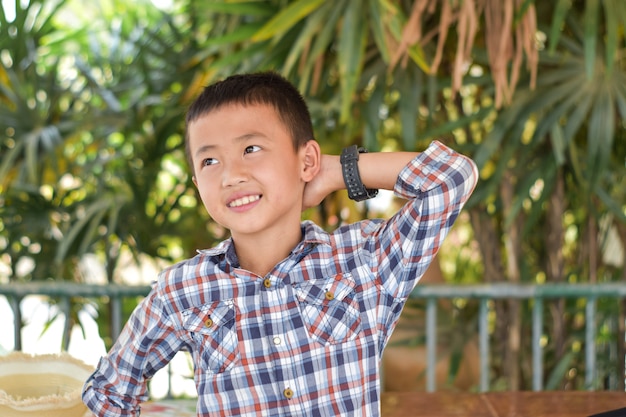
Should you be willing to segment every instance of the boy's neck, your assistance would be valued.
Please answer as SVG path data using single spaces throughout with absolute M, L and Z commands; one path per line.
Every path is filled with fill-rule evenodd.
M 241 268 L 245 269 L 261 277 L 267 275 L 280 262 L 287 257 L 302 239 L 302 233 L 299 223 L 297 228 L 289 228 L 289 232 L 285 234 L 284 229 L 277 235 L 273 234 L 265 234 L 256 237 L 242 236 L 232 237 L 239 262 Z

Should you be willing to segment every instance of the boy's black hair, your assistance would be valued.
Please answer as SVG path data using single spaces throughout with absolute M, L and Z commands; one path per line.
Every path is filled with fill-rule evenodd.
M 308 141 L 314 139 L 313 127 L 309 111 L 305 101 L 297 89 L 287 80 L 275 71 L 233 75 L 223 80 L 207 86 L 189 107 L 186 117 L 185 151 L 188 162 L 193 172 L 193 165 L 189 147 L 189 138 L 188 129 L 191 123 L 201 117 L 226 105 L 236 104 L 245 105 L 269 105 L 273 107 L 291 135 L 295 150 L 297 150 Z

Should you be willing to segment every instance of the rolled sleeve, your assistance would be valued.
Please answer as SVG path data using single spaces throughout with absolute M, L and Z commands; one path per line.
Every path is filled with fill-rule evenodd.
M 169 323 L 169 315 L 154 289 L 136 308 L 116 342 L 106 357 L 101 358 L 96 370 L 86 382 L 83 392 L 83 401 L 94 414 L 100 417 L 116 417 L 139 416 L 140 412 L 139 404 L 148 399 L 147 382 L 156 372 L 168 363 L 181 348 L 181 341 L 173 327 Z
M 388 223 L 378 239 L 379 246 L 374 261 L 378 268 L 381 284 L 390 295 L 396 298 L 405 299 L 426 271 L 477 183 L 478 173 L 475 163 L 470 159 L 447 147 L 435 140 L 426 150 L 418 155 L 400 172 L 394 191 L 399 196 L 410 200 Z

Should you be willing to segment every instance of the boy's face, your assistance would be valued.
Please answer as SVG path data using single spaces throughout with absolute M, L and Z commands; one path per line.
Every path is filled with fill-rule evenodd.
M 312 178 L 307 166 L 307 153 L 311 145 L 305 145 L 299 151 L 294 150 L 292 138 L 273 107 L 265 105 L 227 105 L 203 116 L 191 123 L 188 128 L 188 137 L 194 176 L 193 181 L 208 212 L 215 221 L 229 229 L 234 238 L 274 232 L 280 235 L 281 229 L 297 224 L 299 228 L 304 184 Z

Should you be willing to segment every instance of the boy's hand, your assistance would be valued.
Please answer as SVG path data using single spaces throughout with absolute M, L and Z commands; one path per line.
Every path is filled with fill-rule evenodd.
M 331 155 L 321 155 L 321 165 L 318 174 L 310 181 L 305 185 L 303 199 L 303 211 L 307 209 L 318 205 L 322 202 L 324 198 L 332 192 L 345 188 L 342 174 L 340 160 L 339 156 Z

